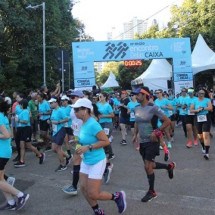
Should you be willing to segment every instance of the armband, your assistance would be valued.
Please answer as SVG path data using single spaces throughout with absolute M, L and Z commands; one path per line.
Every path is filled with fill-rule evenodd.
M 155 136 L 159 138 L 163 137 L 163 133 L 160 129 L 156 129 L 152 132 L 154 132 Z

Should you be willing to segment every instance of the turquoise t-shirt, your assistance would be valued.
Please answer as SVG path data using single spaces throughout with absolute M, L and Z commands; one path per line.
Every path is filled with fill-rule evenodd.
M 53 121 L 58 121 L 67 119 L 67 117 L 64 111 L 63 111 L 61 107 L 56 108 L 58 109 L 53 109 L 50 120 Z M 53 130 L 52 136 L 54 136 L 63 126 L 64 128 L 64 123 L 60 123 L 58 124 L 52 124 L 52 132 Z
M 39 103 L 39 111 L 38 109 L 39 113 L 46 113 L 51 110 L 50 105 L 46 100 L 43 100 L 42 103 Z M 50 115 L 41 115 L 40 118 L 40 120 L 46 120 L 50 118 Z
M 170 103 L 168 99 L 164 98 L 163 97 L 160 101 L 160 99 L 156 99 L 154 103 L 155 105 L 159 107 L 164 114 L 168 117 L 172 115 L 173 113 L 173 111 L 168 109 L 169 108 L 164 108 L 162 107 L 170 105 Z
M 113 109 L 115 114 L 119 114 L 120 111 L 118 106 L 120 105 L 120 100 L 116 99 L 118 98 L 113 98 Z
M 79 141 L 82 146 L 88 145 L 92 145 L 99 141 L 96 135 L 101 131 L 103 130 L 100 124 L 92 117 L 91 117 L 84 123 L 83 123 L 80 129 L 79 137 Z M 91 151 L 89 151 L 89 150 L 84 153 L 83 160 L 84 163 L 89 165 L 93 165 L 106 158 L 105 153 L 103 148 L 98 148 L 100 149 L 94 149 Z
M 194 105 L 194 109 L 197 110 L 199 108 L 204 108 L 208 107 L 208 102 L 209 104 L 210 100 L 209 98 L 204 98 L 203 100 L 199 100 L 198 98 L 194 100 L 192 104 Z M 209 111 L 207 110 L 202 110 L 204 111 L 200 111 L 200 112 L 196 114 L 199 115 L 204 115 L 208 114 Z
M 184 96 L 180 96 L 177 100 L 177 106 L 178 104 L 182 106 L 186 104 L 185 103 L 187 98 L 187 96 L 183 97 Z M 179 113 L 179 115 L 186 115 L 186 109 L 182 109 L 181 107 L 178 107 Z
M 112 113 L 113 113 L 113 109 L 110 104 L 106 102 L 106 103 L 97 102 L 96 104 L 98 108 L 98 111 L 103 115 L 108 115 Z M 112 118 L 101 118 L 100 120 L 99 118 L 99 123 L 112 122 Z
M 30 113 L 28 109 L 23 109 L 21 113 L 20 113 L 18 117 L 19 121 L 18 123 L 18 127 L 24 127 L 32 125 L 30 123 Z M 20 120 L 23 121 L 27 121 L 27 125 L 26 123 L 21 123 Z
M 0 139 L 0 158 L 11 158 L 12 154 L 11 139 L 12 138 L 7 138 L 9 139 Z M 7 117 L 2 113 L 0 113 L 0 126 L 5 126 L 8 131 L 11 132 L 10 130 L 9 121 Z
M 131 101 L 127 104 L 127 107 L 130 111 L 130 121 L 133 122 L 135 121 L 135 114 L 134 110 L 136 106 L 140 105 L 140 103 L 136 101 L 137 102 Z
M 195 96 L 191 98 L 189 95 L 187 98 L 186 96 L 185 103 L 187 105 L 186 110 L 186 114 L 189 115 L 195 115 L 195 113 L 190 113 L 190 108 L 191 104 L 195 103 L 193 102 L 198 98 L 196 97 Z
M 72 121 L 70 116 L 71 110 L 71 106 L 67 105 L 68 106 L 61 106 L 62 110 L 65 114 L 69 121 L 65 123 L 64 122 L 64 127 L 71 127 Z
M 173 108 L 173 113 L 174 115 L 177 111 L 177 98 L 169 97 L 168 99 L 170 103 L 170 104 Z

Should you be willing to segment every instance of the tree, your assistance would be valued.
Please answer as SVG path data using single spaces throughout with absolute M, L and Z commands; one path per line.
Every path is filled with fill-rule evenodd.
M 26 9 L 27 3 L 25 0 L 15 1 L 17 0 L 1 0 L 0 5 L 0 34 L 1 38 L 0 45 L 0 57 L 2 68 L 2 75 L 9 81 L 5 82 L 1 79 L 3 89 L 4 88 L 11 92 L 15 90 L 21 90 L 21 91 L 33 88 L 37 88 L 42 85 L 43 68 L 42 35 L 42 9 L 41 7 L 33 11 Z M 60 48 L 63 48 L 71 54 L 71 42 L 76 40 L 75 38 L 79 37 L 79 28 L 83 30 L 84 26 L 77 20 L 73 19 L 72 14 L 73 1 L 67 0 L 63 0 L 59 1 L 55 0 L 46 0 L 46 60 L 47 80 L 48 86 L 56 85 L 56 81 L 60 79 L 59 75 L 56 69 L 57 60 L 55 56 L 56 50 Z M 35 5 L 41 4 L 40 0 L 34 0 Z

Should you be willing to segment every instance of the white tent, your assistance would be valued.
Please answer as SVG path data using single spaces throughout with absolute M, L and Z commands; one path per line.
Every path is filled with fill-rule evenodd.
M 168 62 L 166 59 L 153 59 L 151 63 L 145 72 L 130 83 L 133 85 L 143 83 L 145 87 L 146 86 L 149 87 L 150 90 L 163 89 L 161 90 L 167 91 L 168 89 L 168 85 L 167 81 L 170 80 L 171 80 L 172 74 L 172 67 Z
M 193 73 L 194 75 L 202 71 L 208 70 L 211 69 L 215 69 L 215 52 L 212 51 L 208 46 L 203 38 L 201 34 L 199 34 L 198 38 L 192 53 L 192 65 Z
M 115 76 L 111 71 L 109 75 L 109 76 L 105 83 L 100 87 L 103 88 L 108 88 L 115 87 L 119 87 L 119 85 L 117 81 L 116 82 L 116 77 Z

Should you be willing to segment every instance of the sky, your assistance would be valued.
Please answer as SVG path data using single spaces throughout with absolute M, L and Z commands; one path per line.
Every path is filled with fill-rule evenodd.
M 107 38 L 107 34 L 114 27 L 121 32 L 122 30 L 123 23 L 128 22 L 135 17 L 145 20 L 153 16 L 152 19 L 156 18 L 159 22 L 160 25 L 165 25 L 170 18 L 169 5 L 175 4 L 180 5 L 184 0 L 130 0 L 132 1 L 126 0 L 77 0 L 73 8 L 72 13 L 73 17 L 79 19 L 85 26 L 85 33 L 91 36 L 97 41 L 106 40 Z M 163 9 L 165 9 L 161 12 L 158 12 Z M 155 16 L 152 15 L 159 13 Z

